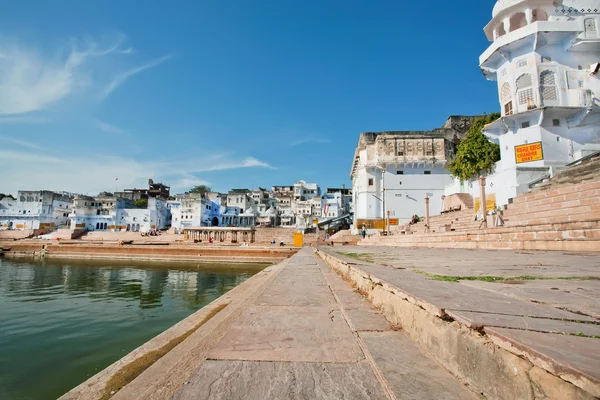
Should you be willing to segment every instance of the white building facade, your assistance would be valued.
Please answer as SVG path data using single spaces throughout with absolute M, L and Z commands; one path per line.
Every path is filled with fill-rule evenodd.
M 171 227 L 180 233 L 184 228 L 207 226 L 219 226 L 221 218 L 221 206 L 200 193 L 189 193 L 182 195 L 178 195 L 175 200 L 170 200 L 167 202 L 171 212 Z
M 365 132 L 360 135 L 351 172 L 352 188 L 353 231 L 360 230 L 363 225 L 368 229 L 384 229 L 385 221 L 389 220 L 389 225 L 402 224 L 410 221 L 413 215 L 425 216 L 425 196 L 430 199 L 430 215 L 439 214 L 442 208 L 442 197 L 446 186 L 453 182 L 452 176 L 446 165 L 455 156 L 457 139 L 467 132 L 474 117 L 452 116 L 443 127 L 432 131 L 417 131 Z
M 69 216 L 71 223 L 71 230 L 84 229 L 90 231 L 111 231 L 115 232 L 122 231 L 147 232 L 153 230 L 163 230 L 169 227 L 170 211 L 165 200 L 157 197 L 149 197 L 147 208 L 136 207 L 131 199 L 117 197 L 110 193 L 102 192 L 97 197 L 78 195 L 73 198 L 72 210 Z
M 488 176 L 486 192 L 495 197 L 496 206 L 507 204 L 508 200 L 529 189 L 528 183 L 581 157 L 600 148 L 600 82 L 598 78 L 600 55 L 600 2 L 596 0 L 499 0 L 494 7 L 491 21 L 483 30 L 492 43 L 480 58 L 480 66 L 487 79 L 497 81 L 502 117 L 484 129 L 484 134 L 500 145 L 501 159 L 496 165 L 494 173 Z M 479 187 L 472 187 L 475 198 Z
M 62 226 L 66 226 L 70 223 L 69 216 L 71 211 L 73 195 L 66 193 L 60 193 L 44 190 L 40 191 L 19 191 L 16 198 L 10 197 L 5 197 L 0 200 L 0 229 L 33 230 L 52 230 Z

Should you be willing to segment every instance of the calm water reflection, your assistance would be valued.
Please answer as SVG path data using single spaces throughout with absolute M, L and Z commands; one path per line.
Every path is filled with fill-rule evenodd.
M 178 264 L 165 265 L 150 263 L 81 261 L 59 261 L 29 262 L 0 259 L 0 399 L 54 399 L 145 342 L 236 286 L 264 268 L 266 264 L 245 264 L 240 266 L 209 264 Z

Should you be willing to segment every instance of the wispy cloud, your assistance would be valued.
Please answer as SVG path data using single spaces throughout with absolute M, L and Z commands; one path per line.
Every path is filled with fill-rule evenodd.
M 56 103 L 84 86 L 88 83 L 87 70 L 83 68 L 85 61 L 92 57 L 103 57 L 118 51 L 120 40 L 106 48 L 101 48 L 92 40 L 88 38 L 83 41 L 72 41 L 71 49 L 65 54 L 59 51 L 52 55 L 46 55 L 32 48 L 26 48 L 15 41 L 5 38 L 0 38 L 0 83 L 0 115 L 21 114 L 44 109 Z
M 90 99 L 104 98 L 134 75 L 158 65 L 172 57 L 165 56 L 128 70 L 123 70 L 122 63 L 114 62 L 116 57 L 132 58 L 135 52 L 132 47 L 122 48 L 125 38 L 121 35 L 107 43 L 101 44 L 91 37 L 70 40 L 69 45 L 49 52 L 41 52 L 38 46 L 31 46 L 21 43 L 16 39 L 0 36 L 0 116 L 7 115 L 15 116 L 49 108 L 78 93 L 94 93 Z M 13 119 L 12 123 L 28 121 Z M 115 77 L 108 80 L 108 76 Z
M 120 74 L 109 83 L 101 93 L 102 97 L 106 97 L 110 95 L 113 91 L 121 85 L 125 83 L 128 79 L 137 74 L 143 71 L 159 65 L 164 62 L 172 58 L 172 55 L 167 55 L 135 68 L 129 70 L 125 72 Z
M 244 168 L 250 168 L 257 167 L 271 169 L 277 169 L 269 164 L 256 159 L 252 157 L 248 157 L 238 161 L 234 160 L 225 161 L 212 165 L 206 165 L 205 163 L 199 164 L 197 163 L 198 159 L 193 161 L 195 162 L 189 163 L 189 171 L 198 173 L 199 172 L 205 172 L 225 170 Z M 201 164 L 205 164 L 204 166 Z
M 128 135 L 129 133 L 123 129 L 111 124 L 107 123 L 103 121 L 99 120 L 95 121 L 95 126 L 102 131 L 106 133 L 120 135 Z
M 20 115 L 16 116 L 8 116 L 0 117 L 0 127 L 4 124 L 32 124 L 45 123 L 50 121 L 50 119 L 46 117 L 39 116 L 33 115 Z
M 309 143 L 314 143 L 321 144 L 328 143 L 332 142 L 329 139 L 325 138 L 308 137 L 304 137 L 304 138 L 293 141 L 290 144 L 290 146 L 296 146 Z
M 0 141 L 11 144 L 26 148 L 31 149 L 42 151 L 45 150 L 40 146 L 36 144 L 27 141 L 6 137 L 0 136 Z
M 251 157 L 243 158 L 239 160 L 222 158 L 218 164 L 211 164 L 210 157 L 200 157 L 186 161 L 183 165 L 179 162 L 167 161 L 163 162 L 157 161 L 136 160 L 132 158 L 111 156 L 101 154 L 90 158 L 75 156 L 56 156 L 30 143 L 11 140 L 13 144 L 27 149 L 0 147 L 0 187 L 2 192 L 16 194 L 17 190 L 26 188 L 37 189 L 62 190 L 80 193 L 95 194 L 104 190 L 111 191 L 115 189 L 115 178 L 119 178 L 118 183 L 119 187 L 142 187 L 146 185 L 149 178 L 161 181 L 179 191 L 186 190 L 196 185 L 209 183 L 200 174 L 214 171 L 251 168 L 274 168 L 267 163 Z M 73 166 L 85 166 L 85 168 L 73 168 Z M 4 142 L 8 138 L 1 137 Z

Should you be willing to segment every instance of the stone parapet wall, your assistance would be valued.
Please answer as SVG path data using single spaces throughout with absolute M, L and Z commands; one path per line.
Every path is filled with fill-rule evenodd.
M 35 234 L 35 231 L 41 231 L 39 230 L 0 230 L 0 239 L 21 239 L 29 237 Z M 36 233 L 39 234 L 41 233 Z
M 256 228 L 256 244 L 270 244 L 273 238 L 278 245 L 282 241 L 287 245 L 293 245 L 294 241 L 294 234 L 298 231 L 294 228 L 270 228 L 266 227 L 262 228 Z M 317 241 L 317 233 L 305 233 L 303 241 L 305 245 L 309 245 Z

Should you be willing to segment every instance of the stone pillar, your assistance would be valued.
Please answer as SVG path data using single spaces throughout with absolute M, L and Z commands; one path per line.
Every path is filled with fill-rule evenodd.
M 426 231 L 427 233 L 430 232 L 430 228 L 429 223 L 430 225 L 429 212 L 429 201 L 430 199 L 427 195 L 425 198 L 425 206 L 426 216 L 425 214 L 426 220 Z
M 482 215 L 483 219 L 482 226 L 485 230 L 487 227 L 486 206 L 486 198 L 485 189 L 486 181 L 485 177 L 481 176 L 478 179 L 480 187 L 480 211 Z
M 531 24 L 533 21 L 533 10 L 528 8 L 525 12 L 526 20 L 527 24 Z
M 511 18 L 507 17 L 503 19 L 504 30 L 506 34 L 510 32 L 510 19 Z

